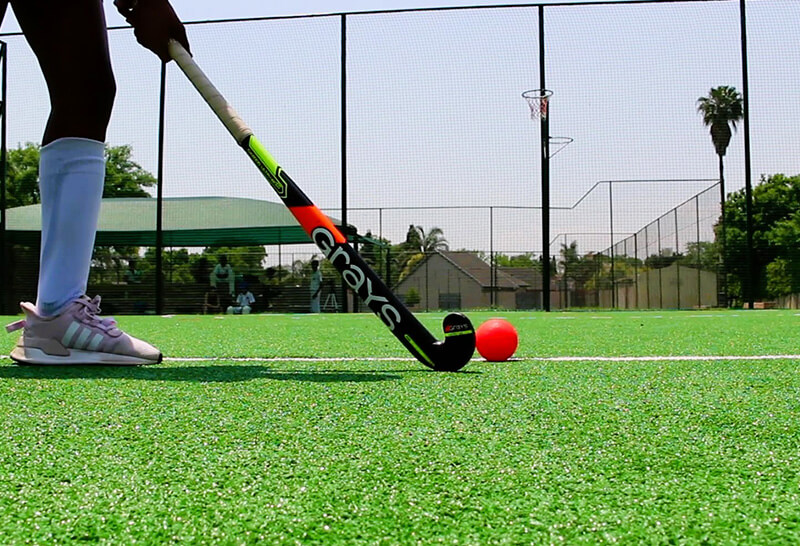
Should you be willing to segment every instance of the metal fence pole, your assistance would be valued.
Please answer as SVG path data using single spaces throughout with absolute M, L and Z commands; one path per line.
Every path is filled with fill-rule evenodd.
M 609 189 L 609 219 L 610 241 L 610 249 L 609 247 L 611 262 L 610 278 L 611 284 L 611 307 L 612 309 L 616 308 L 616 298 L 615 275 L 615 262 L 614 239 L 613 207 L 613 198 L 612 181 L 608 181 Z
M 748 273 L 746 277 L 745 296 L 750 309 L 754 306 L 758 280 L 758 267 L 754 247 L 754 231 L 752 185 L 751 176 L 750 134 L 749 111 L 749 93 L 747 47 L 746 14 L 746 0 L 740 0 L 740 24 L 743 94 L 743 119 L 744 139 L 745 189 L 747 240 Z
M 643 264 L 645 265 L 646 283 L 646 305 L 648 309 L 651 308 L 650 295 L 650 288 L 651 278 L 650 271 L 646 264 L 647 253 L 649 249 L 648 235 L 649 229 L 649 225 L 645 227 L 644 232 L 645 239 L 644 244 L 645 256 L 644 254 Z
M 634 304 L 636 309 L 639 309 L 639 283 L 638 260 L 638 233 L 634 233 L 633 237 L 634 251 L 634 258 L 633 262 L 634 274 Z
M 489 209 L 489 220 L 490 224 L 489 228 L 490 238 L 490 307 L 495 307 L 496 303 L 495 295 L 496 285 L 496 260 L 494 252 L 494 232 L 493 234 L 494 220 L 493 215 L 494 211 L 494 207 L 490 206 Z
M 6 142 L 6 87 L 7 43 L 0 41 L 0 76 L 2 80 L 0 84 L 0 202 L 0 307 L 0 313 L 4 314 L 8 313 L 7 301 L 9 297 L 8 291 L 9 283 L 6 237 L 6 209 L 7 205 L 6 198 L 7 157 Z
M 347 183 L 347 97 L 346 93 L 347 85 L 347 15 L 342 13 L 340 21 L 340 31 L 341 35 L 340 48 L 340 68 L 341 126 L 341 216 L 343 229 L 347 227 L 348 222 Z M 349 312 L 348 288 L 346 284 L 342 278 L 341 288 L 342 312 L 345 313 Z
M 547 312 L 551 311 L 550 296 L 550 286 L 551 278 L 549 241 L 550 243 L 550 191 L 549 168 L 549 124 L 550 108 L 548 104 L 546 114 L 540 117 L 540 132 L 542 153 L 541 158 L 541 179 L 542 219 L 542 247 L 543 309 Z M 539 46 L 539 72 L 540 88 L 545 90 L 546 86 L 544 25 L 544 6 L 538 5 Z
M 161 315 L 164 310 L 164 289 L 163 266 L 163 182 L 164 150 L 166 87 L 166 63 L 162 63 L 161 69 L 160 88 L 159 121 L 158 144 L 157 187 L 156 214 L 156 249 L 155 304 L 156 314 Z
M 659 285 L 659 308 L 663 309 L 663 278 L 662 272 L 663 268 L 659 266 L 658 271 Z M 657 221 L 657 227 L 658 249 L 658 257 L 660 258 L 663 256 L 662 252 L 661 231 L 661 217 Z M 660 266 L 660 259 L 658 260 Z
M 676 247 L 675 251 L 676 255 L 675 263 L 676 267 L 676 280 L 677 302 L 677 306 L 679 309 L 682 308 L 681 296 L 681 286 L 680 267 L 678 255 L 679 255 L 679 229 L 677 209 L 676 207 L 674 210 L 675 238 L 675 243 Z
M 696 195 L 694 199 L 695 203 L 696 220 L 695 218 L 696 227 L 697 260 L 696 266 L 697 270 L 697 279 L 698 301 L 698 308 L 702 308 L 702 283 L 701 276 L 702 268 L 700 246 L 700 220 L 699 199 Z

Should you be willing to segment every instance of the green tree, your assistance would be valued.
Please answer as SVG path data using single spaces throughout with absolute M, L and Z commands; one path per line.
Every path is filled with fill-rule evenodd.
M 419 226 L 412 225 L 410 225 L 407 233 L 405 242 L 403 244 L 406 248 L 414 250 L 419 250 L 422 246 L 422 228 Z
M 385 266 L 385 249 L 389 249 L 390 243 L 387 239 L 373 235 L 371 231 L 367 230 L 364 239 L 359 246 L 359 253 L 365 261 L 372 268 L 382 277 L 386 275 Z
M 754 298 L 761 299 L 771 296 L 800 292 L 800 252 L 797 247 L 800 236 L 800 175 L 788 177 L 781 173 L 763 178 L 753 189 L 753 241 L 756 276 L 754 280 Z M 744 190 L 740 190 L 729 195 L 725 205 L 723 222 L 715 226 L 717 240 L 724 240 L 725 249 L 724 262 L 730 296 L 741 299 L 744 295 L 742 291 L 743 281 L 748 275 L 747 228 Z
M 408 291 L 405 297 L 405 302 L 409 307 L 413 307 L 420 303 L 421 299 L 420 295 L 417 289 L 412 286 Z
M 800 293 L 800 249 L 797 244 L 800 240 L 800 211 L 796 210 L 786 218 L 778 221 L 768 235 L 768 241 L 771 247 L 775 249 L 777 257 L 771 262 L 767 264 L 765 272 L 766 292 L 769 297 L 777 297 Z M 800 206 L 798 202 L 796 206 Z
M 528 268 L 532 267 L 538 270 L 542 269 L 539 261 L 533 253 L 526 253 L 518 255 L 509 256 L 499 253 L 495 255 L 495 262 L 498 267 L 511 267 Z
M 30 205 L 40 202 L 40 198 L 38 182 L 39 146 L 32 143 L 26 143 L 25 147 L 19 146 L 15 149 L 8 150 L 7 155 L 6 192 L 6 202 L 8 208 Z
M 441 228 L 435 227 L 426 232 L 422 226 L 417 226 L 411 225 L 407 235 L 406 244 L 409 249 L 425 254 L 437 251 L 445 251 L 449 250 L 449 246 Z
M 188 250 L 184 248 L 178 249 L 164 249 L 162 256 L 162 264 L 165 281 L 171 284 L 178 284 L 187 285 L 192 284 L 194 279 L 192 274 L 190 256 Z M 143 274 L 147 277 L 148 271 L 143 269 Z M 153 269 L 153 274 L 155 273 L 155 269 Z
M 105 147 L 106 169 L 103 197 L 151 197 L 147 189 L 157 184 L 156 178 L 132 160 L 132 149 L 130 145 L 112 146 Z M 7 156 L 6 201 L 8 208 L 40 203 L 38 181 L 40 146 L 31 142 L 8 151 Z
M 226 255 L 230 264 L 234 271 L 235 275 L 239 278 L 246 275 L 260 277 L 264 272 L 264 262 L 267 257 L 265 247 L 256 245 L 251 246 L 233 247 L 222 247 L 206 248 L 203 254 L 209 259 L 212 268 L 218 263 L 220 255 Z
M 581 288 L 588 284 L 591 279 L 598 273 L 598 269 L 597 264 L 594 258 L 590 256 L 582 256 L 579 252 L 577 242 L 573 241 L 570 245 L 562 244 L 558 264 L 564 280 L 573 281 L 576 287 Z
M 426 255 L 422 253 L 417 253 L 412 255 L 411 255 L 404 265 L 402 269 L 399 274 L 399 281 L 405 278 L 413 272 L 416 267 L 424 261 Z
M 680 265 L 702 269 L 708 271 L 715 271 L 719 264 L 720 259 L 719 246 L 716 242 L 700 241 L 687 244 L 687 252 L 679 260 Z
M 790 263 L 781 257 L 766 265 L 766 292 L 773 297 L 777 297 L 792 294 L 796 289 L 793 288 L 797 271 L 793 271 Z
M 654 254 L 647 257 L 644 262 L 645 267 L 656 270 L 668 267 L 674 263 L 684 260 L 686 258 L 680 253 L 675 253 L 668 250 L 663 250 L 657 254 Z
M 103 198 L 137 197 L 152 197 L 146 188 L 155 186 L 157 181 L 154 176 L 132 160 L 132 149 L 131 145 L 111 146 L 107 145 L 105 149 L 106 161 L 106 171 Z
M 439 251 L 445 251 L 449 250 L 449 245 L 445 237 L 441 228 L 435 227 L 426 232 L 422 226 L 411 225 L 408 230 L 405 242 L 397 245 L 393 251 L 393 255 L 397 257 L 397 269 L 400 272 L 397 280 L 402 280 L 406 276 L 429 254 Z
M 107 247 L 95 247 L 93 252 L 91 265 L 90 278 L 90 283 L 119 283 L 123 281 L 124 272 L 130 259 L 138 257 L 138 247 L 122 246 L 124 247 L 105 246 Z
M 133 197 L 137 198 L 152 197 L 146 188 L 155 186 L 157 182 L 155 177 L 132 160 L 132 149 L 131 145 L 111 146 L 105 145 L 106 163 L 103 198 L 114 198 Z M 113 246 L 104 248 L 96 247 L 93 254 L 93 267 L 95 275 L 105 279 L 111 274 L 112 279 L 117 281 L 121 270 L 127 267 L 127 261 L 139 255 L 139 248 L 128 246 Z M 165 277 L 168 282 L 182 282 L 189 274 L 184 270 L 188 264 L 184 263 L 188 257 L 181 257 L 173 251 L 165 251 L 163 264 Z M 154 260 L 151 272 L 148 262 L 142 262 L 143 279 L 147 282 L 155 275 Z

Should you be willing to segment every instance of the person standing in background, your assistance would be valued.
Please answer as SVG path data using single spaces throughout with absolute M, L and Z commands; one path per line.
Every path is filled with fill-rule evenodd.
M 321 313 L 320 306 L 322 284 L 322 276 L 321 271 L 319 268 L 319 261 L 314 258 L 311 262 L 312 271 L 310 285 L 310 313 Z

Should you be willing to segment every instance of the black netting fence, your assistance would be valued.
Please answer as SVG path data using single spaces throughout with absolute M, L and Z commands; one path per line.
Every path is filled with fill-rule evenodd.
M 568 4 L 404 11 L 189 24 L 194 57 L 291 176 L 325 213 L 354 227 L 357 248 L 412 309 L 477 308 L 688 308 L 740 305 L 750 300 L 791 303 L 800 291 L 794 222 L 800 170 L 797 129 L 800 112 L 794 67 L 800 65 L 800 4 L 792 0 L 746 1 L 747 73 L 743 69 L 740 0 Z M 110 43 L 119 90 L 106 146 L 128 177 L 153 184 L 108 189 L 107 197 L 163 198 L 162 235 L 156 237 L 157 214 L 103 216 L 88 291 L 103 294 L 105 307 L 119 313 L 221 312 L 233 292 L 246 285 L 256 296 L 255 311 L 307 311 L 311 260 L 321 255 L 308 241 L 291 235 L 296 225 L 251 213 L 251 201 L 278 203 L 278 198 L 173 64 L 166 67 L 163 98 L 160 63 L 136 44 L 130 29 L 110 29 Z M 18 300 L 35 299 L 38 256 L 35 159 L 49 108 L 44 81 L 23 36 L 3 35 L 3 148 L 6 152 L 2 216 L 2 311 L 13 314 Z M 720 85 L 746 89 L 749 118 L 739 121 L 724 158 L 724 179 L 709 131 L 697 110 L 698 100 Z M 330 265 L 324 264 L 323 311 L 359 309 Z M 542 87 L 552 90 L 546 126 L 532 119 L 521 92 Z M 211 272 L 224 254 L 236 275 L 227 290 L 211 286 Z M 746 186 L 754 187 L 748 238 Z M 177 215 L 166 203 L 185 203 Z M 541 155 L 546 136 L 551 157 Z

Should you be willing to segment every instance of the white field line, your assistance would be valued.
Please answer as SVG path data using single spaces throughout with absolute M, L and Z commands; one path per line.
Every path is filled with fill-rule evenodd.
M 509 362 L 641 362 L 710 361 L 760 361 L 783 360 L 800 360 L 800 355 L 746 355 L 732 356 L 712 355 L 708 356 L 698 355 L 681 355 L 679 356 L 618 356 L 614 357 L 586 356 L 530 357 L 520 356 L 512 358 Z M 197 357 L 164 357 L 165 362 L 198 362 L 217 361 L 240 362 L 305 362 L 309 363 L 326 362 L 416 362 L 416 359 L 408 357 L 271 357 L 260 358 L 214 357 L 209 358 Z M 481 358 L 473 358 L 473 362 L 486 362 Z
M 758 361 L 781 360 L 800 360 L 800 355 L 744 355 L 734 356 L 712 355 L 681 355 L 677 356 L 627 356 L 609 357 L 585 356 L 541 357 L 522 358 L 518 360 L 532 361 L 553 362 L 654 362 L 687 361 Z
M 740 361 L 800 360 L 800 354 L 785 355 L 688 355 L 666 356 L 662 355 L 640 356 L 574 356 L 534 357 L 520 356 L 511 358 L 509 362 L 679 362 Z M 293 362 L 312 363 L 347 362 L 416 362 L 416 359 L 409 357 L 265 357 L 261 358 L 253 357 L 165 357 L 163 362 L 230 362 L 247 363 L 251 362 L 266 363 L 289 363 Z M 0 361 L 11 361 L 10 357 L 6 355 L 0 355 Z M 472 362 L 487 362 L 479 358 L 474 358 Z
M 516 357 L 509 360 L 521 362 L 529 361 L 534 362 L 657 362 L 680 361 L 758 361 L 781 360 L 800 360 L 800 355 L 754 355 L 732 356 L 703 356 L 684 355 L 682 356 L 628 356 L 610 357 L 586 356 L 534 357 Z M 416 359 L 409 357 L 270 357 L 261 358 L 245 357 L 213 357 L 209 358 L 199 357 L 165 357 L 164 360 L 168 362 L 187 362 L 220 361 L 245 362 L 305 362 L 309 363 L 330 362 L 416 362 Z M 478 362 L 485 361 L 479 357 L 472 360 Z

